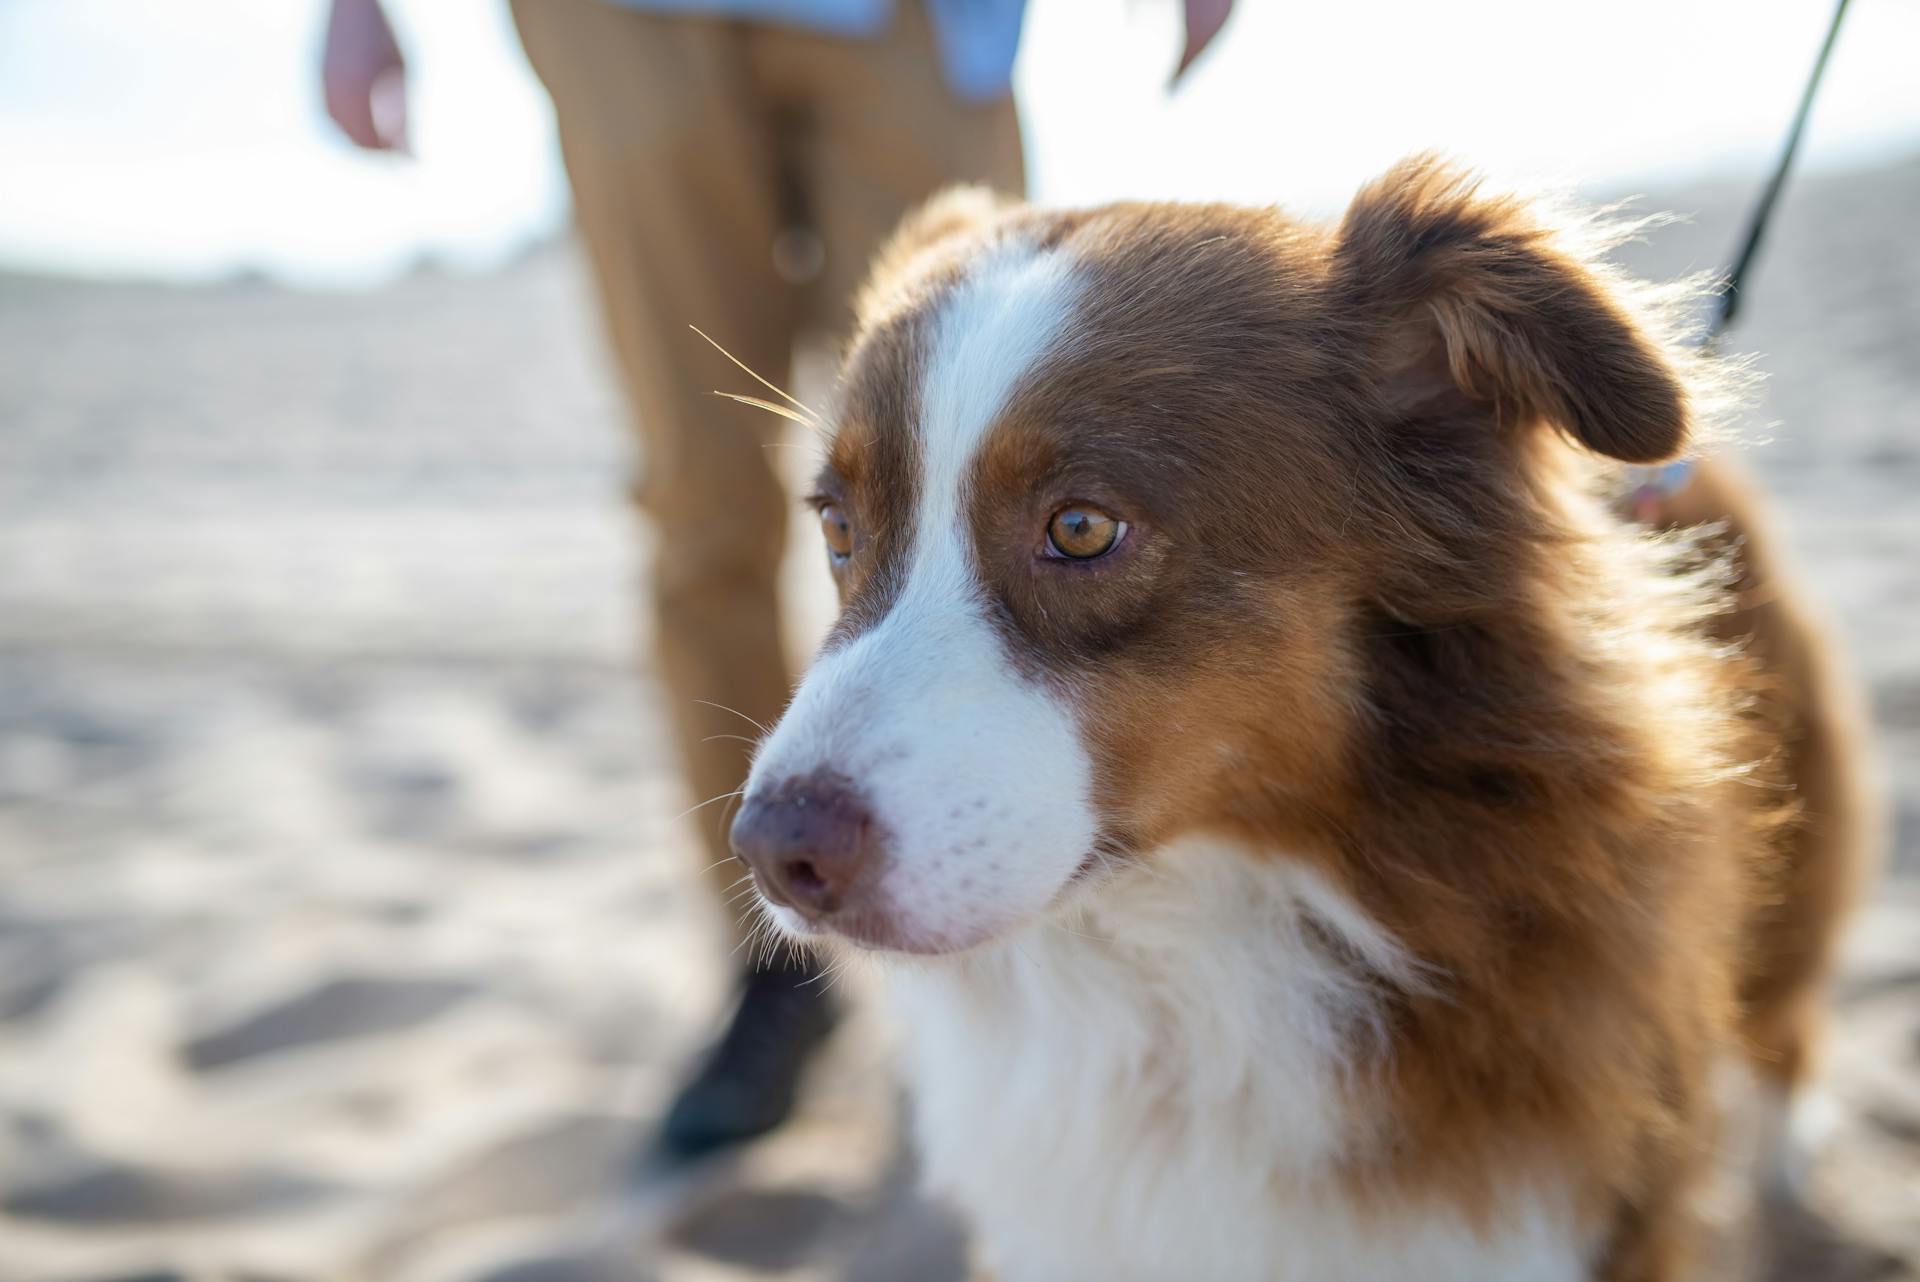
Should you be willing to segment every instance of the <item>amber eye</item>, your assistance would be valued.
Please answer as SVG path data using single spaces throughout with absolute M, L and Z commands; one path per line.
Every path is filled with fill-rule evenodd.
M 1051 556 L 1079 560 L 1089 560 L 1106 554 L 1118 544 L 1128 529 L 1127 524 L 1098 509 L 1086 506 L 1070 506 L 1055 513 L 1049 522 L 1047 552 Z
M 837 563 L 844 561 L 851 555 L 853 548 L 853 531 L 849 520 L 840 505 L 828 503 L 819 508 L 819 517 L 824 538 L 832 559 Z

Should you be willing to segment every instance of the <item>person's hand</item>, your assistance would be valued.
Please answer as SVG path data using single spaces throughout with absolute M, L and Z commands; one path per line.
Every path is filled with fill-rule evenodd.
M 321 72 L 326 113 L 356 145 L 372 150 L 407 151 L 405 62 L 379 0 L 333 0 L 327 25 Z
M 1219 32 L 1228 19 L 1234 0 L 1184 0 L 1185 46 L 1173 79 L 1177 83 Z

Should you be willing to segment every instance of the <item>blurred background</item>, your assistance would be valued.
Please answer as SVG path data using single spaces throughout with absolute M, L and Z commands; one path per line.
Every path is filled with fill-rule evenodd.
M 724 1010 L 732 980 L 721 913 L 697 875 L 703 821 L 676 772 L 643 602 L 650 533 L 625 504 L 632 438 L 570 215 L 551 111 L 498 0 L 391 0 L 413 87 L 410 157 L 356 152 L 325 118 L 317 79 L 325 0 L 0 0 L 0 1281 L 952 1278 L 955 1231 L 904 1191 L 881 1030 L 859 1006 L 810 1072 L 798 1119 L 766 1141 L 668 1176 L 639 1169 L 646 1134 Z M 1032 195 L 1056 204 L 1135 196 L 1238 199 L 1333 215 L 1357 184 L 1411 150 L 1437 146 L 1508 182 L 1685 215 L 1622 254 L 1634 271 L 1663 277 L 1727 264 L 1832 13 L 1826 3 L 1735 0 L 1321 4 L 1248 0 L 1177 89 L 1178 6 L 1153 0 L 1033 0 L 1015 76 Z M 1850 944 L 1828 1077 L 1832 1139 L 1815 1177 L 1821 1216 L 1773 1267 L 1779 1278 L 1920 1278 L 1920 265 L 1920 5 L 1856 0 L 1729 348 L 1757 352 L 1768 378 L 1747 425 L 1750 460 L 1771 486 L 1796 554 L 1867 679 L 1893 811 L 1894 851 Z M 786 568 L 791 647 L 804 654 L 831 609 L 810 528 Z M 668 357 L 720 387 L 741 381 L 693 335 Z M 800 363 L 801 397 L 825 384 L 818 353 Z

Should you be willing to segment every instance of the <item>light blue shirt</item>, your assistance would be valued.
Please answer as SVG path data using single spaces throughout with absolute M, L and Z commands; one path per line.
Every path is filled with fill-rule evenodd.
M 1019 43 L 1026 0 L 908 0 L 927 5 L 947 81 L 955 92 L 969 99 L 990 100 L 1005 96 L 1010 91 L 1012 71 Z M 632 7 L 659 10 L 709 13 L 743 20 L 804 27 L 851 36 L 870 36 L 884 29 L 892 18 L 896 0 L 617 0 Z

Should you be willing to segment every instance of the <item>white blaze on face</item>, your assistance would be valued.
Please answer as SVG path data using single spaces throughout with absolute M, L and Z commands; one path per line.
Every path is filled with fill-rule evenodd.
M 918 424 L 921 463 L 919 501 L 903 587 L 884 619 L 817 661 L 755 761 L 748 792 L 776 788 L 783 780 L 829 769 L 858 786 L 883 833 L 887 857 L 872 905 L 906 948 L 933 952 L 971 946 L 1046 908 L 1090 853 L 1095 834 L 1090 767 L 1071 708 L 1019 674 L 987 612 L 969 519 L 968 487 L 978 450 L 1016 387 L 1067 335 L 1079 290 L 1074 261 L 1067 255 L 1012 242 L 986 253 L 938 307 L 926 360 Z M 781 924 L 798 929 L 798 916 L 776 908 Z

